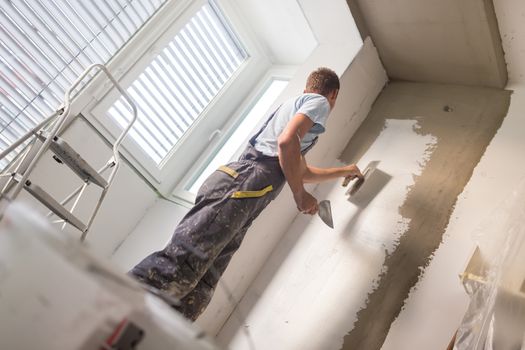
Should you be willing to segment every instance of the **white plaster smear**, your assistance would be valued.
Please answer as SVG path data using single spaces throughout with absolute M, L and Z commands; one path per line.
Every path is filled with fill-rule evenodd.
M 367 295 L 377 286 L 377 279 L 384 269 L 383 265 L 386 253 L 394 250 L 400 237 L 406 230 L 409 222 L 398 214 L 398 207 L 402 205 L 410 187 L 430 156 L 436 141 L 431 135 L 416 134 L 417 122 L 413 120 L 388 120 L 383 131 L 358 164 L 363 169 L 370 161 L 379 160 L 378 169 L 392 177 L 366 206 L 361 208 L 350 202 L 339 182 L 320 185 L 314 191 L 316 198 L 331 200 L 335 229 L 328 228 L 318 217 L 298 216 L 239 305 L 240 313 L 248 313 L 243 326 L 232 316 L 218 336 L 218 342 L 231 349 L 249 349 L 249 342 L 244 331 L 249 330 L 251 340 L 257 349 L 340 349 L 345 335 L 352 329 L 358 311 L 365 306 Z M 368 190 L 364 184 L 359 193 Z

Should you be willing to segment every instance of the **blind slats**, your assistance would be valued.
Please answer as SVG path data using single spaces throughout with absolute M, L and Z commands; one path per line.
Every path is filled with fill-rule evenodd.
M 183 136 L 248 56 L 215 4 L 210 0 L 189 20 L 166 46 L 157 57 L 152 60 L 142 74 L 133 82 L 128 90 L 134 97 L 139 105 L 138 120 L 130 135 L 142 149 L 155 163 L 159 164 Z M 130 117 L 117 111 L 115 106 L 124 104 L 122 98 L 107 112 L 119 125 L 124 126 Z M 145 6 L 153 2 L 144 2 Z
M 136 32 L 166 0 L 96 0 L 92 1 L 76 0 L 4 0 L 0 4 L 0 151 L 6 148 L 42 120 L 60 105 L 65 91 L 82 72 L 92 63 L 106 63 Z M 12 156 L 0 162 L 1 167 L 5 166 Z M 123 114 L 129 113 L 124 105 L 119 108 Z

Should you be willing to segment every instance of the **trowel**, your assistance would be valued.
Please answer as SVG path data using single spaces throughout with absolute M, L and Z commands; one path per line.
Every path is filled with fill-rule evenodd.
M 362 186 L 364 183 L 371 175 L 376 169 L 379 163 L 379 161 L 371 161 L 366 167 L 362 173 L 363 177 L 358 179 L 354 182 L 346 193 L 348 195 L 352 196 L 356 194 Z M 349 178 L 345 178 L 343 182 L 342 186 L 345 187 L 347 186 L 351 179 Z
M 319 218 L 320 217 L 325 224 L 331 228 L 334 228 L 333 223 L 333 221 L 331 209 L 331 205 L 329 200 L 323 200 L 318 203 L 319 210 L 318 211 Z

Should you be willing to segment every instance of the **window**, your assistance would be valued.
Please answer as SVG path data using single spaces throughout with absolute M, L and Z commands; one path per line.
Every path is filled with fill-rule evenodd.
M 117 69 L 121 71 L 120 82 L 137 103 L 139 111 L 138 118 L 129 135 L 124 139 L 122 153 L 142 176 L 163 195 L 170 197 L 176 187 L 200 158 L 208 151 L 219 138 L 213 135 L 222 134 L 240 106 L 272 66 L 270 61 L 256 42 L 255 37 L 239 13 L 233 1 L 225 0 L 194 0 L 183 3 L 170 1 L 154 20 L 149 22 L 129 46 L 112 61 Z M 130 117 L 125 103 L 119 93 L 113 89 L 99 95 L 98 101 L 87 109 L 84 115 L 110 140 L 117 136 Z
M 185 24 L 175 36 L 149 64 L 127 90 L 139 108 L 138 119 L 130 133 L 132 138 L 147 156 L 159 165 L 190 128 L 209 104 L 248 56 L 215 4 L 211 0 L 202 6 Z M 122 96 L 107 112 L 123 129 L 129 122 L 130 114 L 127 108 L 127 104 Z
M 4 150 L 15 141 L 59 107 L 63 100 L 64 92 L 83 71 L 92 63 L 107 63 L 163 4 L 167 0 L 95 0 L 91 1 L 77 0 L 12 0 L 0 2 L 0 150 Z M 9 160 L 5 158 L 0 166 L 5 166 Z

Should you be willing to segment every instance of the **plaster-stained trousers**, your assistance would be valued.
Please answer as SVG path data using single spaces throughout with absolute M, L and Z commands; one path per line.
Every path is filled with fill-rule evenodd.
M 181 305 L 176 307 L 185 317 L 194 320 L 200 315 L 210 301 L 219 278 L 226 268 L 233 254 L 239 247 L 249 226 L 260 213 L 278 194 L 284 185 L 285 179 L 277 157 L 268 157 L 259 152 L 250 144 L 238 160 L 221 167 L 206 180 L 198 191 L 195 205 L 177 226 L 170 242 L 163 250 L 152 253 L 131 270 L 130 274 L 139 280 L 160 290 L 173 297 L 181 299 Z

